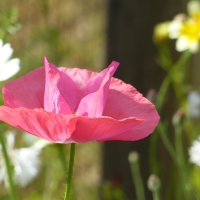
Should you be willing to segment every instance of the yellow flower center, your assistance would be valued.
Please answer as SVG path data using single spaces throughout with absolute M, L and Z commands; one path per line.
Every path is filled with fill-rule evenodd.
M 184 22 L 182 27 L 181 30 L 181 35 L 185 36 L 186 37 L 190 40 L 200 41 L 200 13 L 197 14 L 192 16 L 192 18 L 190 18 L 186 21 Z

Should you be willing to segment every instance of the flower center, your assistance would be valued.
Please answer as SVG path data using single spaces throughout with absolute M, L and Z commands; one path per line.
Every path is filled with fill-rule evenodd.
M 199 41 L 200 37 L 200 13 L 199 15 L 193 16 L 194 17 L 190 19 L 184 23 L 182 28 L 181 33 L 191 40 L 194 40 Z

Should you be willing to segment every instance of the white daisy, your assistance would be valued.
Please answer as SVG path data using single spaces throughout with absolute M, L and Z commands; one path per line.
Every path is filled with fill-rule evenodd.
M 8 79 L 17 73 L 20 69 L 20 59 L 16 58 L 12 59 L 10 59 L 13 53 L 13 49 L 12 49 L 10 44 L 8 43 L 3 45 L 3 41 L 1 39 L 0 41 L 0 81 L 3 81 Z
M 14 147 L 15 137 L 13 133 L 8 133 L 7 136 L 7 146 L 6 144 L 8 154 L 12 163 L 14 167 L 14 179 L 16 183 L 22 187 L 24 187 L 28 184 L 37 176 L 39 169 L 40 160 L 39 159 L 39 152 L 40 154 L 42 148 L 51 142 L 42 139 L 40 139 L 33 145 L 29 147 L 25 148 L 14 149 Z M 7 178 L 6 167 L 2 153 L 0 152 L 0 183 L 4 181 L 7 186 Z M 0 148 L 1 150 L 1 145 Z
M 199 166 L 200 166 L 200 135 L 197 140 L 195 140 L 192 144 L 192 146 L 189 150 L 189 156 L 190 156 L 189 160 L 193 163 Z
M 187 8 L 189 16 L 180 17 L 181 15 L 176 16 L 172 22 L 170 22 L 169 29 L 169 37 L 172 39 L 177 39 L 176 43 L 176 47 L 177 51 L 183 51 L 188 50 L 193 53 L 195 53 L 199 51 L 200 43 L 200 2 L 195 0 L 193 0 L 188 2 Z

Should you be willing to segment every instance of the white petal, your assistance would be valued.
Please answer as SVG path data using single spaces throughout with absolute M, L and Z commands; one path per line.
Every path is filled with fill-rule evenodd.
M 30 146 L 34 144 L 34 143 L 38 141 L 38 137 L 35 136 L 27 133 L 25 131 L 25 134 L 23 134 L 23 140 Z
M 16 158 L 14 162 L 15 175 L 15 179 L 18 184 L 23 187 L 24 187 L 29 183 L 31 182 L 33 178 L 37 175 L 39 168 L 39 160 L 38 156 L 40 152 L 40 151 L 35 150 L 35 148 L 28 147 L 30 148 L 23 148 L 15 150 L 15 158 Z
M 20 70 L 20 65 L 19 67 L 20 61 L 18 58 L 14 58 L 16 59 L 11 59 L 10 61 L 6 63 L 1 66 L 0 67 L 0 81 L 2 81 L 6 80 L 11 77 L 15 74 Z
M 182 26 L 182 22 L 178 20 L 175 20 L 170 23 L 169 24 L 168 28 L 169 34 L 169 38 L 174 39 L 178 38 L 180 34 L 180 31 Z
M 188 14 L 191 16 L 196 14 L 200 12 L 200 2 L 196 0 L 192 0 L 188 2 L 187 7 Z
M 3 42 L 0 38 L 0 49 L 1 49 L 3 45 Z
M 7 186 L 8 183 L 7 178 L 7 174 L 6 170 L 5 165 L 3 162 L 1 165 L 0 163 L 0 185 L 3 181 Z
M 14 148 L 15 138 L 15 134 L 10 131 L 7 131 L 9 132 L 5 132 L 7 133 L 6 137 L 7 141 L 7 148 L 9 149 L 13 149 Z
M 199 166 L 200 166 L 200 137 L 198 137 L 198 139 L 193 142 L 192 146 L 189 150 L 189 152 L 190 158 L 189 158 L 191 162 Z
M 38 139 L 36 143 L 35 141 L 35 144 L 31 147 L 37 150 L 40 150 L 46 146 L 50 144 L 54 144 L 44 139 Z
M 189 48 L 192 53 L 197 53 L 199 50 L 199 41 L 191 41 L 190 43 L 190 47 Z
M 1 48 L 0 49 L 0 65 L 1 65 L 8 61 L 11 56 L 12 56 L 13 50 L 8 42 L 7 44 L 6 44 Z
M 179 37 L 176 42 L 176 50 L 180 52 L 184 51 L 188 49 L 189 49 L 189 42 L 188 38 L 181 36 L 183 37 Z

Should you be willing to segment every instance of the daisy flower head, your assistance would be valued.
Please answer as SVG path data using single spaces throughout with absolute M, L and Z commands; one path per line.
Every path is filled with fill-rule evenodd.
M 48 142 L 44 140 L 40 140 L 33 145 L 29 147 L 23 148 L 17 148 L 19 149 L 14 148 L 15 139 L 15 135 L 11 132 L 9 132 L 6 136 L 6 146 L 9 158 L 14 168 L 14 179 L 16 183 L 17 184 L 22 187 L 24 187 L 30 183 L 37 175 L 39 171 L 39 167 L 40 163 L 39 156 L 41 150 Z M 7 186 L 8 182 L 8 179 L 6 171 L 6 167 L 3 156 L 1 150 L 1 145 L 0 148 L 0 183 L 4 182 Z
M 191 148 L 189 150 L 189 156 L 190 156 L 189 158 L 190 162 L 191 162 L 199 166 L 200 166 L 200 135 L 192 144 Z
M 4 81 L 8 79 L 17 73 L 20 69 L 20 59 L 16 58 L 12 59 L 10 59 L 13 53 L 13 50 L 10 44 L 9 43 L 5 44 L 3 44 L 3 42 L 0 38 L 0 81 Z
M 187 9 L 189 16 L 177 15 L 171 23 L 170 22 L 169 29 L 169 37 L 172 39 L 177 39 L 176 44 L 176 50 L 180 52 L 187 50 L 188 50 L 192 53 L 195 53 L 199 51 L 200 39 L 200 2 L 195 0 L 193 0 L 188 2 Z

